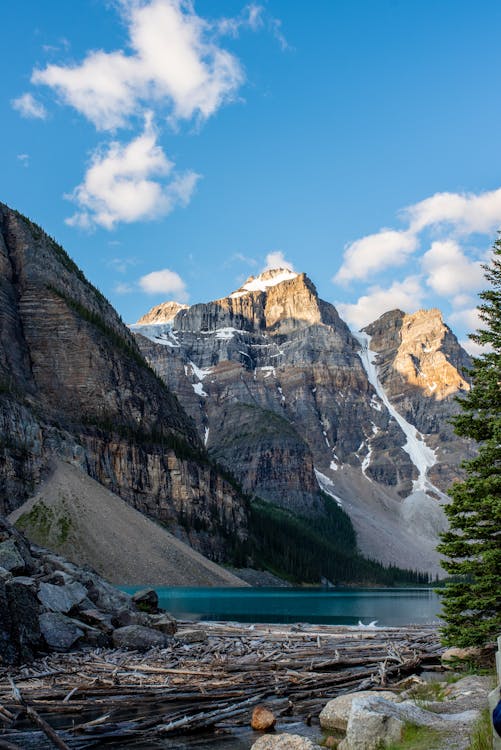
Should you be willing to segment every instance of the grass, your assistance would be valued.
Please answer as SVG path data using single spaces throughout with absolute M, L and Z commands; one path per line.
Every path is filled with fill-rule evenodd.
M 404 727 L 401 741 L 386 746 L 383 750 L 431 750 L 440 746 L 443 742 L 443 734 L 427 727 L 421 727 L 411 723 L 407 723 Z
M 487 750 L 492 747 L 492 726 L 490 712 L 488 708 L 487 708 L 482 711 L 481 715 L 474 726 L 471 736 L 469 745 L 467 750 Z

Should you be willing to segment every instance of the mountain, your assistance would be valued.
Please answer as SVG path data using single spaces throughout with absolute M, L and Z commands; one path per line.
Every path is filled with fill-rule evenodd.
M 325 511 L 322 492 L 326 492 L 349 513 L 357 532 L 359 545 L 363 553 L 387 563 L 439 572 L 439 561 L 435 547 L 438 532 L 446 527 L 442 505 L 447 484 L 458 474 L 460 462 L 472 449 L 453 435 L 448 419 L 458 410 L 453 397 L 470 388 L 465 374 L 470 360 L 436 310 L 406 315 L 399 310 L 388 313 L 355 337 L 332 305 L 320 299 L 311 280 L 304 274 L 278 268 L 249 279 L 241 287 L 224 298 L 178 310 L 173 318 L 154 324 L 155 309 L 131 327 L 145 357 L 193 419 L 210 455 L 234 474 L 248 493 L 303 517 L 317 518 Z
M 141 512 L 175 529 L 190 544 L 214 560 L 227 560 L 246 537 L 248 522 L 247 502 L 233 482 L 227 480 L 209 458 L 193 422 L 176 397 L 146 363 L 133 336 L 103 295 L 92 286 L 64 250 L 34 223 L 0 203 L 0 514 L 6 515 L 22 505 L 44 478 L 50 475 L 58 458 L 71 462 Z

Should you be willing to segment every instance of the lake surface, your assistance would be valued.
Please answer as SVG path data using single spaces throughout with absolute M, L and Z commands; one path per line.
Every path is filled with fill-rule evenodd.
M 331 589 L 283 588 L 164 588 L 155 587 L 159 597 L 160 605 L 178 619 L 220 621 L 283 623 L 305 622 L 338 625 L 357 625 L 359 621 L 366 625 L 376 620 L 379 626 L 394 626 L 437 622 L 440 610 L 440 598 L 433 589 L 421 588 L 337 588 Z M 123 587 L 125 591 L 132 593 L 142 587 Z

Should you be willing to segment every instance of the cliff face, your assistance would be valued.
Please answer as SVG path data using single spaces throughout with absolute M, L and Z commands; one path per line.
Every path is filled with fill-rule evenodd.
M 20 505 L 50 469 L 52 455 L 62 456 L 83 465 L 90 474 L 142 511 L 167 522 L 198 518 L 200 531 L 192 541 L 214 557 L 224 559 L 224 533 L 245 535 L 246 510 L 237 492 L 211 467 L 194 425 L 176 398 L 145 363 L 132 336 L 108 302 L 87 280 L 63 250 L 38 227 L 0 203 L 0 441 L 0 513 L 7 513 Z
M 436 570 L 437 558 L 425 562 L 443 525 L 443 515 L 436 499 L 457 471 L 468 446 L 454 437 L 447 421 L 457 408 L 452 396 L 469 387 L 463 372 L 469 360 L 437 311 L 406 316 L 395 310 L 365 329 L 370 336 L 370 352 L 364 357 L 365 338 L 353 336 L 332 305 L 319 299 L 313 284 L 305 275 L 278 268 L 251 279 L 227 297 L 181 310 L 168 324 L 132 326 L 142 352 L 193 418 L 210 454 L 236 474 L 246 490 L 298 513 L 320 513 L 319 489 L 325 490 L 342 502 L 351 514 L 363 549 L 388 562 L 422 564 Z M 381 532 L 384 525 L 405 540 L 399 551 Z M 419 519 L 413 492 L 423 489 Z M 408 449 L 409 433 L 416 433 L 414 450 Z M 412 513 L 406 499 L 413 496 Z M 373 367 L 370 360 L 377 353 L 377 364 Z M 423 455 L 428 463 L 425 470 L 421 465 Z M 381 538 L 374 542 L 376 527 Z M 423 490 L 430 491 L 429 504 Z
M 472 361 L 459 344 L 456 337 L 444 322 L 439 309 L 422 310 L 410 315 L 397 310 L 389 312 L 364 329 L 371 337 L 371 349 L 377 353 L 376 361 L 380 380 L 391 402 L 402 416 L 422 433 L 426 435 L 427 443 L 437 451 L 437 462 L 429 471 L 430 479 L 443 491 L 460 475 L 459 464 L 472 452 L 469 443 L 455 435 L 450 419 L 461 410 L 455 398 L 470 389 L 467 373 Z

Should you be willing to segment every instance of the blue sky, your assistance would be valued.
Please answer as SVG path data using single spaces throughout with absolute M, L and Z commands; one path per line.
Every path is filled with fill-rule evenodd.
M 0 199 L 31 217 L 57 238 L 129 323 L 156 303 L 174 298 L 193 303 L 224 296 L 266 266 L 285 263 L 311 276 L 323 298 L 334 303 L 355 329 L 397 305 L 409 313 L 420 307 L 440 307 L 461 340 L 475 325 L 476 292 L 484 286 L 481 267 L 501 223 L 501 44 L 501 2 L 492 0 L 320 0 L 256 0 L 250 4 L 227 0 L 72 0 L 25 0 L 2 7 Z

